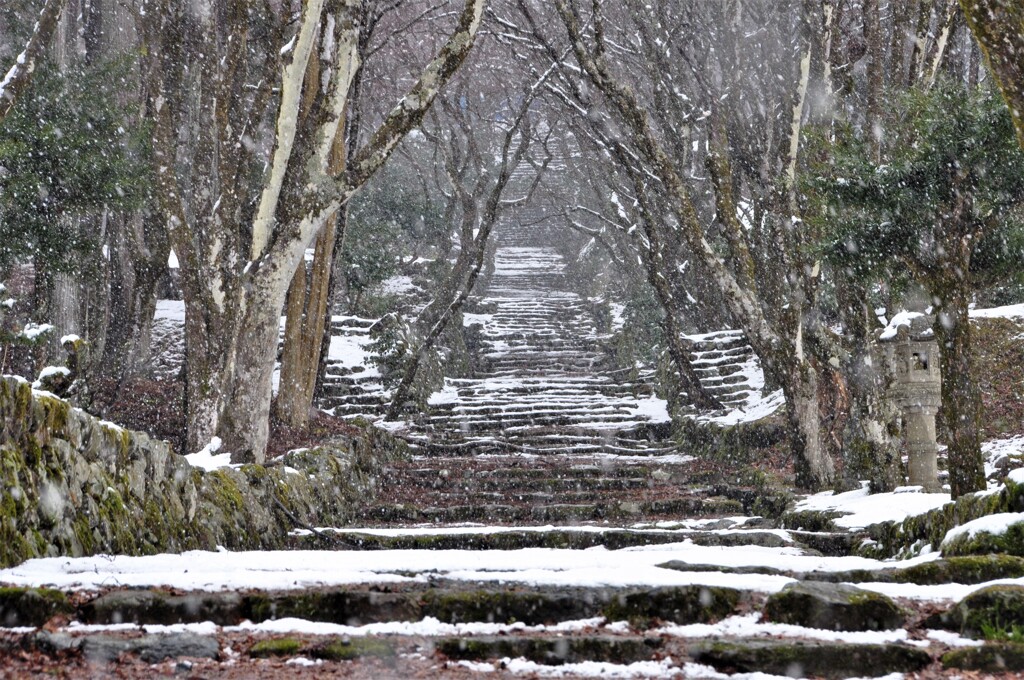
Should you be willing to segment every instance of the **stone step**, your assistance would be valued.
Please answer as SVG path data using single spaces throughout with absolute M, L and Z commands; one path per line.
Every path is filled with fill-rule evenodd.
M 530 506 L 499 504 L 456 505 L 445 507 L 419 507 L 403 504 L 369 506 L 357 515 L 358 520 L 379 523 L 419 523 L 448 524 L 466 522 L 514 523 L 519 522 L 571 522 L 609 520 L 651 521 L 658 518 L 669 519 L 735 515 L 742 512 L 742 506 L 738 501 L 722 498 L 679 497 L 671 499 L 647 502 L 627 501 L 620 503 L 605 503 L 555 504 Z
M 374 534 L 371 529 L 321 529 L 316 533 L 306 532 L 293 536 L 291 546 L 296 549 L 330 549 L 340 543 L 350 550 L 516 550 L 532 548 L 583 550 L 598 547 L 614 550 L 651 545 L 664 545 L 689 541 L 698 546 L 719 547 L 755 546 L 767 548 L 798 547 L 796 543 L 783 537 L 778 532 L 751 530 L 732 530 L 725 532 L 694 530 L 642 530 L 624 529 L 593 530 L 577 527 L 560 529 L 494 531 L 486 533 L 436 533 L 393 535 Z

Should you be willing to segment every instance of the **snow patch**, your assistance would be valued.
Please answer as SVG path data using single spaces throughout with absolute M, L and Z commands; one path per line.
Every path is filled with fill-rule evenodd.
M 846 514 L 833 520 L 836 526 L 851 529 L 861 529 L 873 524 L 889 521 L 900 522 L 908 517 L 921 514 L 943 506 L 951 500 L 950 495 L 945 493 L 925 493 L 916 487 L 902 487 L 891 493 L 870 494 L 865 481 L 860 489 L 838 494 L 829 491 L 809 496 L 797 503 L 796 510 L 829 511 L 838 511 Z
M 1024 522 L 1024 513 L 996 513 L 973 520 L 949 530 L 942 542 L 943 548 L 965 534 L 969 540 L 979 534 L 984 533 L 992 535 L 1004 535 L 1010 526 Z
M 208 471 L 231 466 L 230 458 L 232 454 L 228 453 L 217 454 L 222 445 L 222 440 L 218 437 L 214 436 L 211 440 L 204 448 L 197 452 L 185 456 L 186 461 L 194 467 Z
M 902 311 L 895 314 L 890 320 L 886 327 L 879 336 L 879 340 L 890 340 L 897 337 L 899 327 L 904 326 L 909 326 L 914 319 L 925 315 L 919 312 Z
M 1024 317 L 1024 303 L 991 308 L 975 309 L 971 309 L 969 313 L 971 318 L 1019 318 Z

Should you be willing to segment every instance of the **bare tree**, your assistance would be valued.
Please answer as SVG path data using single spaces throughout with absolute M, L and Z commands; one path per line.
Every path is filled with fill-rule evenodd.
M 459 250 L 451 270 L 414 323 L 421 330 L 421 337 L 408 356 L 400 380 L 394 390 L 386 418 L 394 419 L 404 410 L 420 364 L 450 323 L 458 314 L 474 288 L 484 265 L 491 235 L 496 224 L 512 207 L 528 202 L 539 184 L 552 157 L 546 142 L 554 130 L 549 126 L 541 131 L 532 119 L 531 106 L 554 67 L 550 67 L 536 82 L 517 95 L 519 99 L 517 106 L 510 96 L 500 113 L 508 116 L 508 122 L 492 118 L 499 111 L 487 111 L 481 117 L 468 106 L 450 104 L 444 108 L 444 120 L 449 131 L 429 134 L 432 142 L 441 147 L 445 174 L 452 192 L 453 214 L 459 217 Z M 492 148 L 487 137 L 503 130 L 496 150 Z M 523 191 L 523 195 L 510 199 L 503 198 L 513 186 Z M 494 154 L 499 158 L 495 165 L 492 160 Z M 467 101 L 463 92 L 458 100 Z
M 811 86 L 812 63 L 825 58 L 804 17 L 772 3 L 715 3 L 711 18 L 700 19 L 695 5 L 658 2 L 651 5 L 625 0 L 621 3 L 593 3 L 585 12 L 577 1 L 559 0 L 554 5 L 584 80 L 601 95 L 599 99 L 586 93 L 575 103 L 584 115 L 605 120 L 611 131 L 606 157 L 630 171 L 645 194 L 658 194 L 668 209 L 650 223 L 661 242 L 683 241 L 694 262 L 713 284 L 728 310 L 787 397 L 790 438 L 801 486 L 819 488 L 832 483 L 833 464 L 822 446 L 817 399 L 822 368 L 813 350 L 817 330 L 816 293 L 820 271 L 806 246 L 815 237 L 799 218 L 794 179 Z M 721 177 L 711 185 L 712 204 L 694 202 L 693 173 L 701 168 L 697 148 L 713 149 L 721 160 L 733 155 L 737 162 L 727 165 L 715 164 Z M 754 210 L 747 229 L 733 219 L 738 209 L 727 190 L 744 188 Z M 722 33 L 701 35 L 706 23 L 727 26 L 725 48 L 704 46 L 701 40 L 723 39 Z M 717 231 L 708 230 L 699 213 L 718 203 Z M 671 37 L 685 26 L 694 44 Z M 762 69 L 738 69 L 747 60 L 762 60 Z M 715 232 L 723 234 L 726 258 L 715 242 Z M 715 119 L 729 135 L 715 133 Z M 520 2 L 525 15 L 538 10 Z M 761 88 L 754 95 L 739 86 Z
M 482 18 L 484 0 L 465 0 L 453 31 L 401 100 L 348 161 L 343 172 L 332 171 L 331 155 L 350 100 L 350 91 L 358 65 L 360 3 L 355 0 L 307 0 L 294 18 L 289 7 L 227 0 L 180 3 L 175 0 L 146 0 L 138 21 L 147 47 L 145 69 L 154 113 L 153 142 L 159 200 L 172 244 L 180 260 L 186 309 L 186 385 L 189 446 L 198 446 L 219 435 L 236 462 L 263 461 L 268 436 L 272 378 L 281 310 L 305 250 L 330 217 L 381 167 L 407 132 L 420 123 L 437 94 L 469 54 Z M 261 123 L 272 114 L 272 130 Z

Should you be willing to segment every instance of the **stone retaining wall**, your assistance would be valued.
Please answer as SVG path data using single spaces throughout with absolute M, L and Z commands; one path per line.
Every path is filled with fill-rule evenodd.
M 98 420 L 58 398 L 34 391 L 20 378 L 2 377 L 0 387 L 0 567 L 9 567 L 32 557 L 89 555 L 98 553 L 143 554 L 223 547 L 231 549 L 268 549 L 285 547 L 290 530 L 302 525 L 340 525 L 350 518 L 355 507 L 375 493 L 377 474 L 384 465 L 406 455 L 403 443 L 369 425 L 356 436 L 335 440 L 328 448 L 290 453 L 275 466 L 250 465 L 207 472 L 193 468 L 165 442 Z

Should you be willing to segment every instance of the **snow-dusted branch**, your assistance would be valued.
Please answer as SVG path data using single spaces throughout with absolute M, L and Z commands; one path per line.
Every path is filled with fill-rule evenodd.
M 48 47 L 55 32 L 59 18 L 67 0 L 47 0 L 25 48 L 17 57 L 15 63 L 7 72 L 0 84 L 0 124 L 4 120 L 14 105 L 18 97 L 30 83 L 37 63 Z
M 304 4 L 297 35 L 281 49 L 283 54 L 291 53 L 291 59 L 286 62 L 282 76 L 280 105 L 276 123 L 275 146 L 271 162 L 270 173 L 261 196 L 253 226 L 250 258 L 255 261 L 260 258 L 269 242 L 277 206 L 294 143 L 298 122 L 303 82 L 307 66 L 313 47 L 325 0 L 309 0 Z
M 433 60 L 429 63 L 408 93 L 391 111 L 364 147 L 357 151 L 347 170 L 346 184 L 353 188 L 361 186 L 381 167 L 405 135 L 420 123 L 442 87 L 447 83 L 471 51 L 480 25 L 486 0 L 467 0 L 455 30 Z

